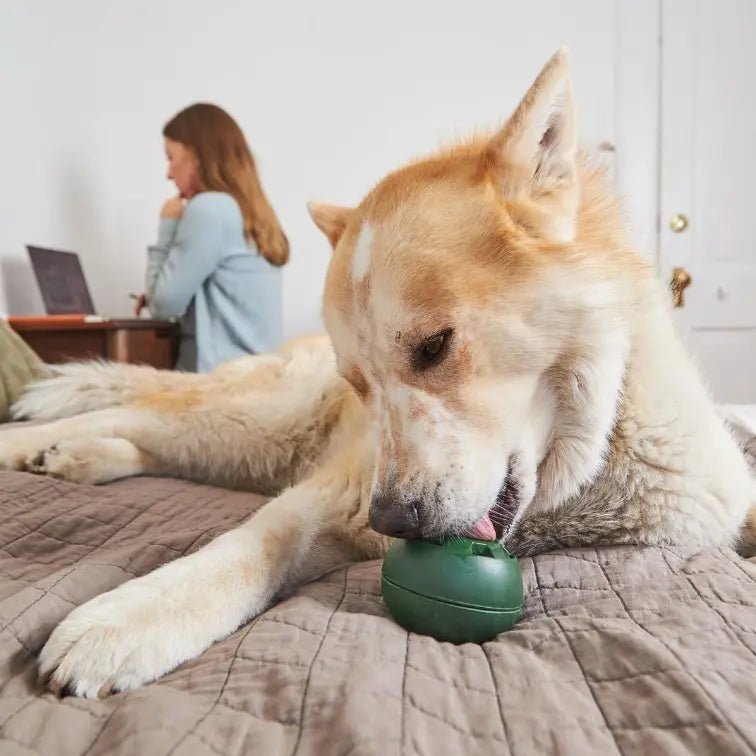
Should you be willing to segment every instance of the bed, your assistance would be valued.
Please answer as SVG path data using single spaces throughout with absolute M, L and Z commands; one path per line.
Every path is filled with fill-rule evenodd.
M 154 684 L 103 700 L 59 699 L 36 684 L 35 657 L 53 627 L 73 608 L 93 596 L 193 550 L 250 515 L 264 500 L 257 496 L 167 479 L 132 479 L 101 487 L 79 486 L 25 474 L 0 472 L 0 752 L 4 754 L 279 754 L 676 754 L 744 754 L 756 751 L 756 563 L 727 550 L 695 554 L 679 549 L 612 548 L 571 550 L 522 560 L 526 598 L 523 618 L 513 630 L 484 645 L 453 646 L 406 633 L 389 618 L 379 595 L 379 562 L 357 563 L 304 587 L 225 640 Z

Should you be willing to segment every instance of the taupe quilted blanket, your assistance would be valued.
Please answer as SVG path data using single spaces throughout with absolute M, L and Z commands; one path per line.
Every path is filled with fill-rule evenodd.
M 387 615 L 379 595 L 379 563 L 354 564 L 306 587 L 198 658 L 151 686 L 102 701 L 59 699 L 35 687 L 35 656 L 55 624 L 86 599 L 195 548 L 246 517 L 262 502 L 258 497 L 175 481 L 136 479 L 98 488 L 77 486 L 17 473 L 0 473 L 0 750 L 1 754 L 140 754 L 422 754 L 748 754 L 756 750 L 756 565 L 727 551 L 694 555 L 675 550 L 612 548 L 555 553 L 522 562 L 528 596 L 523 620 L 512 631 L 485 645 L 456 647 L 404 632 Z

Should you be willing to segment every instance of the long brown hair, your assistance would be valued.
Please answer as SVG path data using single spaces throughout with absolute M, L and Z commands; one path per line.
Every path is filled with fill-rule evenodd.
M 226 192 L 234 197 L 243 213 L 245 236 L 255 242 L 261 254 L 273 265 L 282 266 L 289 260 L 289 243 L 261 186 L 252 154 L 241 130 L 233 118 L 220 107 L 206 103 L 198 103 L 181 110 L 164 126 L 163 136 L 192 149 L 198 161 L 200 179 L 207 190 Z

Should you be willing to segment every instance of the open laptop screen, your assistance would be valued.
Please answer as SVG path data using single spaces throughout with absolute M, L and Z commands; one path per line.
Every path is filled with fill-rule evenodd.
M 46 310 L 48 315 L 79 314 L 94 314 L 94 308 L 79 259 L 78 254 L 37 247 L 27 246 L 27 248 Z

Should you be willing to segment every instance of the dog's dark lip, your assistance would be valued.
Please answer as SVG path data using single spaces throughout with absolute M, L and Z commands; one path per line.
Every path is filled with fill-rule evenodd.
M 512 465 L 510 464 L 507 474 L 503 482 L 493 507 L 489 511 L 489 516 L 494 527 L 497 540 L 501 540 L 511 525 L 517 512 L 519 505 L 519 486 L 516 480 L 512 474 Z
M 495 532 L 495 540 L 501 541 L 508 532 L 520 506 L 520 485 L 516 477 L 513 473 L 513 466 L 510 462 L 507 473 L 502 483 L 494 503 L 487 513 Z M 427 538 L 428 534 L 423 536 Z M 465 531 L 462 531 L 463 536 Z

